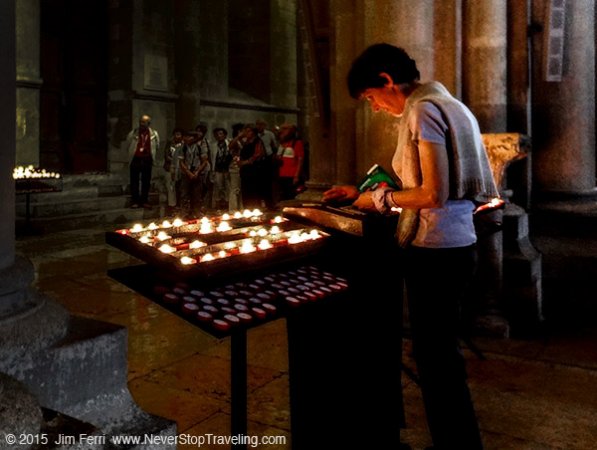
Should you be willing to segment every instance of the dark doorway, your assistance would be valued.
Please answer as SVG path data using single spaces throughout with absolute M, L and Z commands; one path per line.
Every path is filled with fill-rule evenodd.
M 40 167 L 68 173 L 105 172 L 107 165 L 107 50 L 108 46 L 107 3 L 103 0 L 41 0 L 41 76 L 43 81 L 40 100 Z

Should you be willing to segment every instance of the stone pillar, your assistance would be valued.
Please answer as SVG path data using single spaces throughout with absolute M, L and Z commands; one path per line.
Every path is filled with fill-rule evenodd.
M 16 124 L 17 128 L 16 143 L 16 165 L 39 165 L 40 133 L 39 126 L 40 118 L 39 113 L 41 80 L 40 75 L 40 9 L 39 0 L 24 0 L 16 3 L 16 57 L 17 75 L 16 98 Z
M 15 165 L 16 131 L 15 124 L 16 112 L 16 53 L 15 0 L 0 1 L 0 52 L 3 56 L 3 63 L 0 67 L 0 97 L 3 101 L 3 106 L 0 110 L 0 148 L 4 149 L 0 153 L 0 207 L 1 211 L 0 218 L 0 359 L 6 365 L 28 352 L 32 352 L 52 343 L 66 332 L 67 315 L 61 308 L 28 290 L 34 277 L 33 265 L 24 258 L 15 255 L 15 189 L 12 172 Z
M 346 81 L 347 75 L 355 55 L 355 9 L 354 0 L 333 0 L 331 4 L 332 19 L 331 60 L 330 74 L 331 82 L 331 120 L 332 140 L 335 144 L 335 153 L 334 157 L 336 169 L 335 182 L 339 184 L 350 184 L 355 182 L 356 168 L 356 155 L 357 151 L 355 143 L 356 131 L 356 115 L 357 101 L 349 96 Z
M 200 9 L 198 0 L 180 0 L 175 3 L 175 21 L 177 25 L 174 29 L 174 57 L 177 86 L 178 99 L 176 103 L 176 116 L 178 126 L 188 129 L 194 128 L 199 117 L 200 111 L 199 101 L 200 97 L 200 36 L 199 29 Z
M 464 37 L 463 100 L 469 107 L 478 119 L 482 133 L 506 132 L 507 76 L 507 65 L 506 61 L 507 51 L 507 3 L 502 0 L 484 0 L 480 2 L 466 1 L 464 12 Z
M 330 136 L 330 126 L 326 111 L 324 93 L 320 86 L 326 81 L 321 79 L 322 75 L 325 71 L 318 66 L 316 39 L 316 19 L 323 23 L 322 17 L 334 16 L 329 2 L 316 2 L 304 0 L 299 2 L 297 12 L 300 43 L 299 52 L 302 56 L 303 63 L 301 68 L 303 81 L 301 88 L 305 108 L 307 112 L 304 125 L 307 131 L 307 139 L 309 146 L 309 180 L 307 184 L 308 190 L 298 198 L 308 200 L 319 200 L 323 191 L 335 183 L 335 153 Z M 332 92 L 339 87 L 333 85 L 329 87 Z
M 0 166 L 1 170 L 0 179 L 0 207 L 2 211 L 0 218 L 0 271 L 13 266 L 15 259 L 15 184 L 12 177 L 12 172 L 15 165 L 15 143 L 16 73 L 15 36 L 15 0 L 9 0 L 0 3 L 0 52 L 3 56 L 3 63 L 0 67 L 0 89 L 3 105 L 0 109 L 0 148 Z
M 193 82 L 200 87 L 200 96 L 212 99 L 222 99 L 228 97 L 228 10 L 229 6 L 227 0 L 211 0 L 207 1 L 202 0 L 199 4 L 199 16 L 193 15 L 194 20 L 199 19 L 200 23 L 195 22 L 195 27 L 186 28 L 187 33 L 194 28 L 198 38 L 197 45 L 198 54 L 186 53 L 189 49 L 184 46 L 184 42 L 177 40 L 177 44 L 183 44 L 182 61 L 183 66 L 193 60 L 192 65 L 197 65 L 198 78 Z M 206 118 L 201 116 L 201 120 L 209 120 Z M 191 57 L 185 58 L 184 53 Z
M 297 107 L 297 55 L 296 51 L 297 45 L 297 10 L 296 0 L 272 0 L 270 7 L 271 14 L 270 47 L 271 58 L 270 103 L 274 105 L 288 107 Z
M 436 2 L 434 11 L 435 75 L 435 79 L 444 84 L 449 91 L 457 98 L 461 98 L 462 94 L 462 0 L 446 0 L 441 2 Z
M 402 47 L 416 60 L 423 81 L 434 79 L 434 38 L 433 34 L 434 16 L 434 2 L 430 0 L 422 0 L 415 2 L 404 0 L 384 0 L 373 2 L 358 0 L 363 14 L 357 14 L 361 22 L 356 30 L 363 30 L 361 42 L 357 42 L 357 54 L 371 44 L 385 42 Z M 389 170 L 397 139 L 397 119 L 384 113 L 374 114 L 362 101 L 358 107 L 357 120 L 357 162 L 356 166 L 357 178 L 361 176 L 376 162 Z
M 464 32 L 463 57 L 463 102 L 472 110 L 478 121 L 482 132 L 501 132 L 506 130 L 507 78 L 507 4 L 502 0 L 485 0 L 481 2 L 465 1 L 463 15 Z M 479 236 L 478 245 L 479 260 L 476 281 L 484 303 L 482 315 L 477 318 L 479 331 L 498 336 L 508 336 L 510 327 L 506 319 L 502 317 L 501 303 L 503 282 L 503 235 L 501 231 Z M 501 220 L 502 212 L 493 213 Z
M 595 193 L 595 3 L 590 0 L 571 0 L 566 2 L 563 69 L 561 82 L 544 82 L 544 45 L 549 26 L 546 22 L 547 0 L 533 1 L 533 22 L 542 24 L 543 31 L 534 35 L 533 44 L 533 107 L 534 184 L 541 192 L 578 195 Z
M 530 115 L 530 54 L 529 50 L 530 8 L 530 0 L 508 0 L 508 71 L 507 75 L 508 83 L 508 97 L 507 128 L 508 132 L 515 132 L 532 137 Z M 526 209 L 530 209 L 532 166 L 532 154 L 529 152 L 524 160 L 510 167 L 508 174 L 507 187 L 513 191 L 512 201 Z

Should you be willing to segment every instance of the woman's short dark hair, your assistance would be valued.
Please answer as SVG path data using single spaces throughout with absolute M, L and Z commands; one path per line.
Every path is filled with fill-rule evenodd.
M 227 136 L 228 133 L 226 129 L 222 127 L 217 127 L 213 129 L 212 132 L 214 136 L 219 132 L 221 131 L 222 132 Z
M 353 62 L 347 78 L 349 92 L 352 97 L 358 99 L 366 89 L 371 88 L 383 87 L 386 83 L 386 79 L 378 75 L 383 72 L 387 73 L 396 84 L 407 83 L 420 79 L 420 73 L 416 66 L 416 62 L 408 55 L 404 49 L 385 43 L 379 43 L 369 47 L 360 54 Z

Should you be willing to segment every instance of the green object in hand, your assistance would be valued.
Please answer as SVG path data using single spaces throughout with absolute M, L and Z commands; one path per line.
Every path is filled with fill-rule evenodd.
M 398 185 L 391 175 L 378 164 L 374 164 L 367 172 L 365 177 L 357 186 L 359 192 L 371 191 L 381 187 L 388 187 L 396 190 L 400 189 Z

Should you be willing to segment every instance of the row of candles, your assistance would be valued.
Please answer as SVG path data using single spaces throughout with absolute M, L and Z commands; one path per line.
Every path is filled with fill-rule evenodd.
M 153 222 L 146 226 L 139 223 L 135 224 L 129 229 L 116 230 L 121 234 L 134 236 L 144 232 L 160 232 L 165 230 L 174 229 L 180 231 L 181 227 L 186 227 L 185 231 L 196 231 L 201 234 L 209 234 L 215 232 L 222 232 L 232 230 L 229 221 L 241 219 L 256 219 L 264 214 L 258 209 L 250 210 L 247 209 L 243 211 L 238 211 L 230 214 L 226 213 L 220 216 L 210 217 L 205 216 L 200 219 L 196 219 L 185 221 L 179 218 L 175 218 L 172 222 L 165 220 L 159 225 Z M 275 223 L 280 223 L 285 220 L 281 216 L 277 216 L 271 221 Z
M 160 226 L 154 223 L 148 225 L 136 224 L 130 229 L 117 230 L 121 234 L 128 235 L 141 243 L 155 247 L 161 252 L 178 258 L 179 262 L 184 265 L 191 265 L 229 257 L 236 255 L 268 250 L 276 246 L 299 244 L 303 242 L 316 240 L 325 236 L 317 229 L 307 230 L 303 229 L 284 231 L 277 225 L 287 220 L 281 216 L 277 216 L 268 221 L 272 226 L 268 228 L 262 224 L 254 226 L 240 228 L 236 230 L 245 237 L 211 245 L 191 237 L 196 233 L 204 235 L 213 233 L 229 231 L 233 229 L 229 222 L 238 219 L 247 219 L 258 218 L 264 214 L 260 210 L 256 209 L 209 218 L 205 217 L 198 220 L 183 221 L 177 218 L 172 221 L 164 220 Z M 181 237 L 172 237 L 180 232 L 185 234 Z
M 26 167 L 22 166 L 18 166 L 14 168 L 13 173 L 13 179 L 17 180 L 28 179 L 58 179 L 62 176 L 59 173 L 46 171 L 46 169 L 35 168 L 32 164 Z

